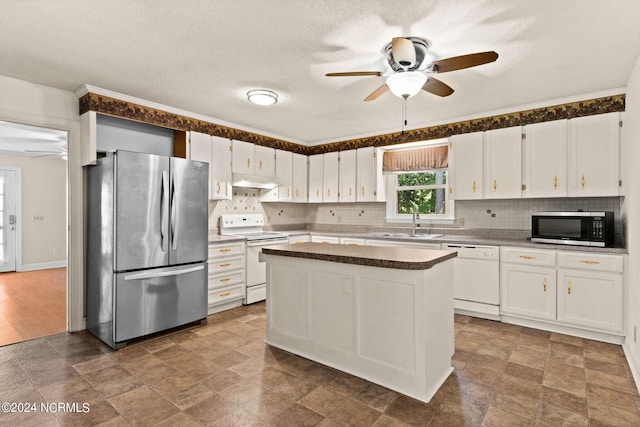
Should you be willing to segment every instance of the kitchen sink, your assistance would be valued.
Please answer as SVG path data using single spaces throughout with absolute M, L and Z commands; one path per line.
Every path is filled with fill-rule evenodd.
M 409 237 L 414 238 L 433 239 L 444 237 L 444 234 L 417 234 L 415 235 L 406 235 Z

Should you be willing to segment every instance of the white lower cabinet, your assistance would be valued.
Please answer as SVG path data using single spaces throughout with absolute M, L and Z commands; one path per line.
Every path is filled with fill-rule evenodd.
M 558 321 L 568 324 L 617 333 L 623 333 L 623 300 L 624 296 L 623 281 L 623 263 L 622 256 L 598 254 L 596 255 L 580 253 L 558 253 L 558 260 L 558 298 L 557 315 Z
M 212 314 L 235 307 L 241 306 L 245 297 L 246 275 L 246 245 L 244 241 L 230 242 L 209 243 L 208 270 L 208 314 Z
M 512 316 L 516 318 L 545 321 L 549 325 L 576 329 L 602 334 L 593 337 L 607 339 L 607 334 L 621 337 L 624 333 L 624 306 L 623 255 L 617 255 L 502 247 L 501 252 L 501 311 L 504 320 Z

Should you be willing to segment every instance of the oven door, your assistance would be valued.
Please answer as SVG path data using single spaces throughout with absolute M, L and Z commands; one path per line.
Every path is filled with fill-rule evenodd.
M 247 293 L 246 304 L 250 304 L 259 301 L 264 300 L 266 277 L 266 263 L 260 260 L 260 254 L 263 247 L 289 243 L 287 238 L 276 238 L 270 239 L 247 241 L 247 255 L 246 260 L 247 272 L 246 279 Z

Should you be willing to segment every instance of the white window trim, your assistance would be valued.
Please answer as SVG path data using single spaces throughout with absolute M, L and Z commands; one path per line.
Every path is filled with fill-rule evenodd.
M 397 174 L 391 173 L 385 174 L 386 196 L 386 215 L 385 219 L 387 223 L 413 223 L 413 218 L 411 214 L 397 214 L 397 200 L 396 196 L 397 188 Z M 445 209 L 447 213 L 445 215 L 433 214 L 420 214 L 420 218 L 416 222 L 420 224 L 433 225 L 445 224 L 449 225 L 455 223 L 454 201 L 450 199 L 447 191 L 448 185 L 442 183 L 446 196 Z M 420 188 L 419 185 L 414 188 Z M 435 186 L 429 186 L 430 189 Z M 449 170 L 448 168 L 443 170 Z

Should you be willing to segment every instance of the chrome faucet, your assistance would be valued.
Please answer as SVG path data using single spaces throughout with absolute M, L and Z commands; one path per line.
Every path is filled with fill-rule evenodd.
M 417 220 L 418 218 L 419 220 L 419 214 L 418 209 L 419 209 L 418 205 L 414 202 L 411 202 L 412 206 L 412 236 L 416 236 Z

